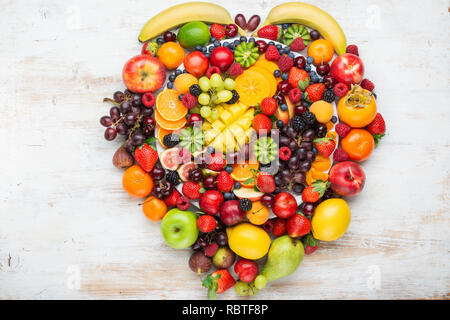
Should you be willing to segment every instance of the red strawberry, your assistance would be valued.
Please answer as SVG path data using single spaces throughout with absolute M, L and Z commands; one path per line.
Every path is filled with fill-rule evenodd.
M 275 188 L 276 188 L 275 183 L 273 176 L 265 172 L 259 172 L 256 179 L 256 185 L 258 189 L 262 192 L 266 193 L 270 193 L 274 192 Z
M 320 180 L 317 180 L 311 185 L 304 189 L 302 193 L 302 198 L 303 202 L 306 202 L 313 203 L 317 201 L 321 198 L 328 187 L 329 186 L 329 182 L 325 182 Z
M 291 151 L 288 147 L 284 146 L 279 149 L 279 158 L 282 160 L 286 161 L 290 159 L 292 153 Z
M 266 97 L 261 101 L 260 108 L 263 113 L 268 116 L 270 116 L 274 114 L 276 112 L 277 108 L 277 103 L 275 99 L 271 97 Z
M 290 57 L 285 55 L 281 55 L 277 62 L 279 69 L 283 72 L 288 72 L 293 65 L 294 65 L 294 60 Z
M 335 129 L 337 134 L 342 138 L 343 138 L 350 132 L 351 128 L 351 127 L 344 123 L 340 123 L 336 125 Z
M 308 234 L 303 240 L 303 242 L 305 250 L 305 254 L 307 255 L 311 254 L 317 250 L 319 246 L 320 242 L 320 241 L 316 239 L 310 234 Z
M 181 196 L 177 189 L 174 189 L 173 193 L 170 195 L 165 197 L 164 200 L 164 201 L 168 207 L 176 207 L 177 205 L 177 201 Z
M 190 93 L 185 93 L 182 98 L 182 102 L 187 109 L 191 109 L 195 107 L 198 103 L 198 101 L 197 97 L 196 97 Z
M 296 67 L 292 67 L 289 72 L 289 74 L 288 81 L 292 88 L 299 88 L 303 91 L 308 87 L 310 82 L 310 78 L 308 74 L 305 70 L 300 69 Z
M 286 234 L 287 230 L 287 220 L 285 219 L 276 218 L 273 223 L 273 225 L 272 234 L 277 237 L 282 235 Z
M 226 29 L 224 26 L 217 24 L 212 24 L 210 31 L 211 36 L 215 38 L 219 41 L 224 38 L 226 37 Z
M 217 177 L 216 181 L 218 190 L 222 192 L 228 192 L 232 190 L 234 184 L 234 180 L 231 178 L 230 174 L 225 171 L 221 171 Z
M 280 57 L 280 55 L 278 50 L 275 45 L 269 45 L 265 53 L 265 56 L 266 60 L 273 61 L 277 61 Z
M 257 37 L 269 39 L 275 41 L 280 37 L 280 30 L 277 26 L 273 25 L 267 25 L 258 30 L 257 35 L 259 36 Z
M 287 231 L 290 237 L 294 238 L 303 236 L 307 234 L 311 231 L 311 221 L 302 214 L 296 214 L 287 220 Z
M 209 257 L 213 257 L 217 251 L 218 249 L 218 244 L 216 243 L 211 243 L 205 248 L 204 253 L 205 255 Z
M 224 168 L 226 164 L 226 160 L 224 159 L 224 155 L 221 153 L 213 153 L 210 158 L 210 162 L 208 166 L 208 169 L 215 171 L 220 171 Z
M 243 69 L 240 63 L 234 62 L 230 67 L 227 72 L 228 72 L 228 75 L 233 77 L 241 75 L 243 73 Z
M 346 49 L 346 53 L 350 53 L 355 55 L 358 56 L 359 56 L 358 47 L 355 45 L 348 45 Z
M 336 162 L 341 162 L 349 160 L 349 156 L 347 152 L 340 148 L 337 148 L 333 155 L 333 160 Z
M 192 200 L 196 200 L 200 198 L 202 193 L 204 192 L 204 190 L 199 182 L 188 181 L 183 184 L 182 191 L 183 195 Z
M 220 269 L 209 275 L 202 281 L 202 285 L 208 289 L 208 295 L 209 299 L 216 299 L 216 293 L 222 293 L 231 288 L 235 285 L 236 281 L 235 280 L 227 269 Z
M 363 79 L 360 85 L 363 89 L 365 89 L 369 91 L 373 91 L 375 87 L 375 86 L 371 81 L 367 79 Z
M 153 169 L 154 166 L 158 159 L 158 154 L 154 147 L 146 143 L 143 144 L 135 149 L 134 157 L 137 163 L 141 166 L 144 171 L 149 172 Z
M 326 137 L 322 138 L 318 138 L 314 140 L 315 144 L 316 147 L 318 151 L 323 157 L 327 158 L 333 153 L 335 146 L 336 148 L 336 143 L 334 139 L 330 137 Z
M 290 48 L 292 51 L 296 51 L 297 52 L 301 51 L 307 47 L 305 45 L 302 38 L 300 37 L 298 38 L 297 38 L 291 43 Z
M 201 232 L 208 233 L 214 230 L 216 226 L 216 220 L 211 216 L 206 214 L 200 216 L 197 221 L 197 227 Z
M 272 123 L 270 119 L 270 118 L 263 114 L 258 114 L 254 117 L 252 125 L 254 129 L 255 129 L 257 133 L 269 133 L 272 127 Z
M 305 99 L 310 102 L 314 102 L 322 99 L 325 89 L 325 85 L 322 83 L 316 83 L 309 86 L 308 86 L 305 92 Z
M 298 88 L 294 88 L 290 90 L 288 94 L 289 99 L 293 104 L 297 104 L 301 99 L 301 95 L 302 93 L 300 89 Z
M 342 83 L 339 83 L 334 86 L 333 90 L 336 96 L 341 97 L 345 96 L 349 90 L 348 86 L 346 84 Z
M 377 145 L 381 138 L 385 135 L 386 127 L 385 122 L 381 114 L 377 112 L 375 119 L 368 125 L 366 129 L 374 136 L 375 144 L 376 145 Z

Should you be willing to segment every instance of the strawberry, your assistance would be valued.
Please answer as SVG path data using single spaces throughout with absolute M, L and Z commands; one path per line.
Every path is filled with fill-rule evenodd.
M 216 293 L 222 293 L 231 288 L 235 285 L 236 281 L 235 280 L 227 269 L 220 269 L 209 275 L 202 281 L 202 285 L 208 289 L 208 295 L 209 299 L 216 299 Z
M 301 95 L 302 93 L 300 89 L 298 88 L 294 88 L 290 90 L 288 94 L 289 99 L 293 104 L 297 104 L 301 99 Z
M 256 185 L 258 189 L 262 192 L 266 193 L 270 193 L 274 192 L 275 188 L 276 188 L 275 183 L 273 176 L 265 172 L 259 172 L 257 175 L 256 181 Z
M 226 28 L 223 26 L 219 24 L 212 24 L 210 31 L 211 36 L 215 38 L 219 41 L 226 37 Z
M 342 138 L 343 138 L 350 132 L 351 128 L 351 127 L 344 123 L 340 123 L 336 125 L 335 130 L 338 135 Z
M 231 178 L 230 174 L 225 171 L 221 171 L 217 177 L 216 181 L 218 190 L 222 192 L 228 192 L 232 190 L 234 184 L 234 180 Z
M 267 25 L 258 30 L 257 35 L 259 36 L 257 37 L 269 39 L 275 41 L 279 39 L 280 35 L 280 30 L 277 26 L 273 25 Z
M 298 52 L 304 50 L 306 47 L 304 43 L 302 38 L 300 37 L 298 38 L 297 38 L 291 43 L 290 47 L 291 51 L 295 51 Z
M 228 72 L 228 75 L 233 77 L 241 75 L 243 73 L 243 69 L 240 63 L 234 62 L 230 67 L 227 72 Z
M 192 200 L 196 200 L 200 198 L 202 193 L 205 191 L 202 187 L 202 185 L 198 182 L 188 181 L 183 184 L 182 191 L 183 195 Z
M 305 70 L 300 69 L 296 67 L 292 67 L 289 72 L 288 81 L 292 88 L 299 88 L 303 91 L 308 87 L 310 82 L 310 78 L 308 74 Z
M 263 114 L 257 114 L 254 118 L 252 124 L 253 128 L 255 129 L 257 133 L 264 133 L 263 131 L 265 130 L 265 134 L 270 132 L 272 127 L 272 123 L 269 117 Z
M 147 143 L 152 143 L 151 139 L 150 139 L 146 141 L 148 142 L 140 146 L 135 149 L 134 157 L 136 161 L 141 167 L 144 171 L 149 172 L 152 170 L 155 164 L 158 160 L 158 154 L 155 147 L 151 146 Z
M 216 226 L 216 221 L 212 216 L 205 214 L 199 217 L 197 221 L 197 227 L 201 232 L 208 233 L 214 230 Z
M 285 55 L 281 55 L 277 62 L 279 68 L 281 72 L 288 72 L 293 65 L 294 65 L 294 60 L 290 57 Z
M 329 186 L 329 182 L 325 182 L 321 180 L 317 180 L 311 185 L 304 189 L 302 193 L 302 198 L 303 202 L 313 203 L 317 201 L 321 198 L 328 187 Z
M 272 234 L 277 237 L 282 235 L 286 234 L 287 230 L 287 220 L 285 219 L 276 218 L 273 223 L 273 225 Z
M 311 231 L 311 221 L 302 214 L 296 214 L 287 220 L 287 231 L 290 237 L 294 238 L 303 236 L 307 234 Z
M 314 140 L 315 144 L 316 147 L 318 151 L 323 157 L 328 158 L 333 152 L 336 145 L 334 138 L 330 137 L 326 137 L 322 138 L 318 138 Z
M 280 57 L 279 51 L 278 50 L 275 45 L 269 45 L 265 53 L 265 58 L 270 61 L 277 61 Z
M 177 189 L 174 189 L 173 193 L 170 195 L 165 197 L 164 200 L 164 201 L 168 207 L 176 207 L 177 205 L 177 201 L 181 196 L 181 195 Z
M 276 112 L 277 108 L 277 103 L 275 99 L 271 97 L 266 97 L 261 101 L 260 108 L 263 113 L 268 116 L 270 116 L 274 114 Z
M 305 99 L 309 102 L 314 102 L 322 99 L 325 89 L 325 85 L 322 83 L 316 83 L 308 86 L 305 91 Z
M 303 240 L 304 248 L 306 256 L 307 255 L 311 254 L 317 250 L 319 246 L 320 242 L 320 241 L 316 239 L 310 234 L 308 234 Z
M 375 141 L 375 145 L 379 145 L 378 144 L 381 139 L 385 134 L 386 128 L 385 122 L 381 114 L 377 113 L 374 120 L 365 128 L 373 135 Z
M 226 161 L 223 154 L 221 153 L 213 153 L 210 158 L 210 162 L 208 166 L 208 169 L 215 171 L 220 171 L 225 167 L 226 163 Z

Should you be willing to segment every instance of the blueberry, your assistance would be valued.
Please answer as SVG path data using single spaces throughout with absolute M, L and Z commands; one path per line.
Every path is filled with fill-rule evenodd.
M 285 23 L 283 24 L 282 25 L 282 29 L 287 29 L 291 26 L 290 25 L 289 23 Z
M 178 97 L 179 101 L 182 101 L 183 95 L 184 94 L 180 94 Z
M 187 73 L 189 72 L 185 69 L 183 69 L 182 73 Z
M 294 59 L 295 57 L 294 53 L 291 52 L 287 55 L 290 57 Z
M 205 55 L 204 53 L 205 57 L 209 59 L 210 57 L 210 53 L 205 53 Z
M 231 174 L 233 170 L 233 167 L 229 165 L 227 165 L 224 169 L 227 173 Z
M 245 36 L 241 36 L 240 39 L 241 42 L 247 42 L 247 38 Z
M 288 73 L 282 73 L 281 78 L 283 80 L 287 80 L 288 78 Z
M 274 71 L 273 74 L 273 75 L 277 78 L 281 76 L 281 71 L 278 69 Z
M 251 37 L 251 39 L 250 37 L 248 41 L 251 42 L 256 42 L 255 38 Z
M 337 117 L 336 116 L 332 116 L 331 121 L 334 125 L 337 121 Z
M 229 45 L 229 44 L 226 40 L 223 44 L 224 47 L 228 47 Z
M 271 42 L 268 42 L 269 47 L 270 45 L 274 45 L 275 43 L 273 41 L 269 41 Z
M 179 69 L 178 68 L 175 72 L 176 77 L 177 76 L 181 74 L 183 72 Z
M 156 40 L 157 44 L 161 45 L 165 42 L 163 38 L 159 38 Z
M 207 149 L 208 153 L 211 154 L 215 153 L 215 151 L 214 147 L 208 146 Z
M 310 70 L 311 72 L 311 65 L 307 64 L 306 66 L 305 64 L 305 71 L 309 72 Z
M 277 44 L 276 47 L 278 50 L 279 52 L 282 48 L 282 45 L 281 44 Z
M 234 189 L 240 189 L 241 187 L 241 183 L 236 181 L 234 184 Z
M 214 40 L 214 47 L 219 47 L 220 46 L 220 42 L 218 40 Z
M 196 45 L 195 48 L 196 51 L 201 51 L 202 49 L 203 48 L 199 45 Z
M 277 120 L 276 123 L 277 128 L 282 129 L 284 126 L 284 122 L 281 120 Z
M 317 154 L 318 152 L 317 148 L 315 147 L 314 146 L 312 150 L 314 154 Z
M 224 196 L 224 200 L 228 201 L 229 200 L 233 200 L 234 198 L 234 194 L 230 192 L 226 192 L 222 195 Z
M 208 52 L 208 48 L 205 46 L 202 47 L 202 52 L 204 53 Z
M 174 86 L 172 82 L 168 82 L 167 84 L 167 88 L 169 89 L 173 89 L 173 85 Z
M 280 108 L 282 111 L 286 111 L 288 108 L 289 107 L 285 104 L 282 104 L 280 107 Z
M 232 43 L 236 46 L 238 46 L 240 44 L 240 40 L 236 40 Z
M 208 48 L 208 52 L 210 52 L 211 53 L 215 48 L 216 47 L 212 46 Z
M 176 77 L 176 75 L 175 74 L 171 74 L 168 79 L 169 79 L 170 82 L 174 82 Z
M 284 50 L 285 53 L 288 54 L 292 51 L 291 50 L 290 47 L 285 47 Z
M 312 64 L 314 61 L 313 57 L 309 56 L 308 56 L 306 60 L 307 64 Z

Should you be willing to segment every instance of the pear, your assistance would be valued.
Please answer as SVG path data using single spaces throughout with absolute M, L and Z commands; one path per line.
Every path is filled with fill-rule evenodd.
M 268 252 L 268 259 L 261 272 L 266 278 L 268 282 L 290 275 L 299 267 L 304 255 L 304 248 L 300 240 L 291 238 L 287 235 L 274 239 Z

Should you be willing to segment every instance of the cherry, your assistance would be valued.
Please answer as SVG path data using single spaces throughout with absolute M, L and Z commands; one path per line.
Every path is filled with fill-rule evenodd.
M 332 89 L 337 83 L 336 79 L 330 75 L 326 75 L 323 79 L 323 82 L 326 88 L 328 89 Z
M 200 115 L 194 113 L 190 115 L 187 122 L 189 126 L 191 126 L 195 124 L 197 122 L 201 124 L 202 119 Z
M 317 73 L 322 76 L 323 76 L 327 75 L 330 71 L 330 65 L 327 63 L 320 63 L 316 68 Z
M 259 53 L 261 54 L 265 53 L 268 47 L 267 43 L 265 41 L 261 40 L 257 40 L 255 43 L 258 48 Z
M 234 24 L 228 24 L 226 27 L 226 34 L 228 38 L 232 38 L 236 36 L 238 32 L 238 27 Z
M 306 65 L 306 61 L 305 57 L 301 56 L 299 56 L 294 59 L 294 66 L 298 67 L 296 68 L 304 69 Z

